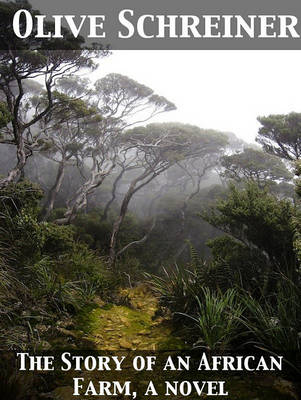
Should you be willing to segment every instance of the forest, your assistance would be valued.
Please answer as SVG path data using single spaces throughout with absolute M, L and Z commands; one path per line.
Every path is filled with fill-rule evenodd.
M 301 177 L 301 113 L 277 114 L 257 117 L 260 125 L 255 144 L 246 143 L 234 134 L 177 122 L 152 122 L 157 115 L 175 110 L 175 104 L 134 78 L 112 72 L 95 81 L 82 76 L 98 69 L 103 57 L 114 57 L 107 49 L 84 49 L 81 38 L 65 39 L 64 49 L 52 50 L 47 40 L 30 37 L 25 40 L 10 37 L 5 23 L 20 4 L 0 2 L 1 49 L 14 40 L 15 50 L 7 49 L 0 54 L 0 350 L 24 351 L 29 349 L 36 352 L 62 349 L 131 350 L 184 350 L 201 349 L 210 354 L 277 354 L 283 356 L 286 367 L 284 377 L 296 391 L 300 380 L 301 354 L 301 271 L 301 218 L 300 213 Z M 5 369 L 0 376 L 0 390 L 7 399 L 30 399 L 25 382 Z M 297 398 L 284 390 L 259 399 Z

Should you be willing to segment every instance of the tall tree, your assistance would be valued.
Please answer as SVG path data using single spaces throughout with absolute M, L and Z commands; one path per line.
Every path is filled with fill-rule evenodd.
M 0 2 L 0 30 L 1 34 L 0 47 L 0 96 L 5 102 L 7 109 L 11 116 L 11 122 L 1 130 L 1 143 L 9 144 L 16 146 L 17 162 L 6 178 L 0 180 L 0 188 L 4 187 L 18 178 L 22 172 L 27 160 L 38 146 L 38 136 L 35 127 L 38 122 L 49 113 L 55 103 L 53 97 L 53 89 L 56 79 L 66 74 L 73 74 L 83 68 L 94 68 L 96 52 L 80 49 L 83 42 L 82 38 L 75 39 L 67 34 L 65 39 L 58 43 L 54 40 L 36 39 L 34 35 L 35 29 L 27 39 L 20 39 L 12 34 L 11 24 L 14 13 L 21 7 L 27 8 L 33 15 L 39 13 L 31 9 L 30 3 L 24 2 L 20 3 Z M 31 112 L 23 113 L 28 103 L 28 98 L 24 87 L 25 81 L 37 78 L 42 82 L 46 93 L 46 101 L 43 109 L 35 107 Z M 21 25 L 26 22 L 22 18 Z
M 181 255 L 187 246 L 191 236 L 187 235 L 187 231 L 186 227 L 187 223 L 187 217 L 189 206 L 193 199 L 198 196 L 201 190 L 201 186 L 203 181 L 209 173 L 219 165 L 221 156 L 228 144 L 228 139 L 226 135 L 222 133 L 208 130 L 207 134 L 215 145 L 200 157 L 186 160 L 178 164 L 185 174 L 182 178 L 182 190 L 184 197 L 182 204 L 179 210 L 180 214 L 180 223 L 176 238 L 177 243 L 180 244 L 174 254 L 174 259 L 177 260 Z
M 266 117 L 259 117 L 258 120 L 261 124 L 256 141 L 262 145 L 264 150 L 271 154 L 273 154 L 290 161 L 298 160 L 301 156 L 301 113 L 292 112 L 292 113 L 285 115 L 281 114 L 279 115 L 270 115 Z
M 293 223 L 295 231 L 294 243 L 294 247 L 300 264 L 301 260 L 301 214 L 300 210 L 301 188 L 301 162 L 299 159 L 296 163 L 296 170 L 295 172 L 297 176 L 295 190 L 297 194 L 299 201 L 298 203 L 299 207 L 297 210 L 296 214 L 293 219 Z
M 95 191 L 112 172 L 118 163 L 122 158 L 122 152 L 124 148 L 123 141 L 123 133 L 126 128 L 136 123 L 146 121 L 158 114 L 176 109 L 174 104 L 163 97 L 154 94 L 153 90 L 125 76 L 117 74 L 110 74 L 95 83 L 94 96 L 91 103 L 98 108 L 101 118 L 94 131 L 90 136 L 91 140 L 89 148 L 86 149 L 85 157 L 89 172 L 88 176 L 73 198 L 68 201 L 66 214 L 63 218 L 57 221 L 57 223 L 68 223 L 72 221 L 76 215 L 87 203 L 87 197 Z
M 252 148 L 245 148 L 243 152 L 223 156 L 221 160 L 221 165 L 223 168 L 222 176 L 240 182 L 243 180 L 251 180 L 255 182 L 260 186 L 264 186 L 269 182 L 273 181 L 274 182 L 278 181 L 283 182 L 292 180 L 292 175 L 288 170 L 282 161 L 282 160 L 275 156 L 266 153 L 261 150 L 257 150 Z
M 295 172 L 298 177 L 296 183 L 296 191 L 297 195 L 300 195 L 300 170 L 301 148 L 301 113 L 292 112 L 286 115 L 271 115 L 267 117 L 263 117 L 257 118 L 262 125 L 260 129 L 256 140 L 261 143 L 264 149 L 268 152 L 290 161 L 294 163 L 295 168 Z M 296 204 L 298 206 L 292 219 L 293 224 L 295 231 L 294 244 L 298 259 L 300 260 L 301 224 L 300 205 L 300 201 Z
M 44 207 L 44 218 L 47 219 L 53 209 L 56 198 L 61 188 L 66 168 L 69 164 L 75 166 L 84 163 L 82 156 L 90 140 L 89 133 L 100 119 L 97 109 L 89 105 L 85 98 L 89 90 L 88 81 L 77 77 L 68 77 L 60 79 L 56 85 L 56 90 L 54 94 L 55 105 L 49 114 L 44 118 L 40 124 L 43 138 L 45 145 L 42 149 L 45 155 L 57 164 L 57 168 L 56 177 L 53 185 L 48 192 L 46 203 Z
M 255 290 L 261 289 L 263 294 L 277 286 L 277 278 L 274 273 L 280 273 L 295 279 L 297 275 L 298 266 L 296 262 L 296 257 L 293 246 L 294 231 L 292 221 L 295 209 L 290 200 L 279 200 L 266 189 L 260 189 L 256 183 L 248 181 L 244 188 L 237 188 L 232 185 L 227 198 L 218 202 L 215 208 L 208 212 L 203 213 L 203 218 L 215 227 L 228 234 L 211 241 L 210 246 L 213 252 L 214 263 L 226 273 L 229 266 L 233 277 L 233 270 L 238 271 L 235 279 L 245 281 L 244 289 L 249 289 L 252 285 Z
M 221 144 L 227 142 L 224 136 L 214 131 L 206 132 L 195 126 L 176 123 L 164 123 L 162 124 L 151 124 L 144 127 L 137 127 L 127 131 L 125 137 L 126 151 L 135 154 L 134 166 L 140 167 L 130 182 L 127 190 L 123 197 L 118 216 L 113 226 L 110 244 L 110 255 L 111 263 L 114 264 L 117 256 L 123 252 L 123 249 L 116 252 L 117 241 L 119 232 L 127 212 L 130 202 L 135 194 L 172 166 L 189 159 L 197 159 L 205 157 L 210 153 L 214 153 Z

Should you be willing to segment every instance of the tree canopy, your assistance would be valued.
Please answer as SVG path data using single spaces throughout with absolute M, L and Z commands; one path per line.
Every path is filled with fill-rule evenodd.
M 243 179 L 251 180 L 259 184 L 264 186 L 270 181 L 276 181 L 283 182 L 292 180 L 292 175 L 288 170 L 283 162 L 277 157 L 264 152 L 262 150 L 250 148 L 245 148 L 243 152 L 230 155 L 223 156 L 221 160 L 221 164 L 224 169 L 223 176 L 239 182 Z
M 292 112 L 292 113 L 286 115 L 282 114 L 270 115 L 266 117 L 259 117 L 258 120 L 262 125 L 259 130 L 257 138 L 256 137 L 257 142 L 261 144 L 264 150 L 271 154 L 284 158 L 291 161 L 298 160 L 301 155 L 301 113 Z

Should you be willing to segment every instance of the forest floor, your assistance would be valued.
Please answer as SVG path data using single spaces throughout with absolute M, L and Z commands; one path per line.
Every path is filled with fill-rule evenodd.
M 85 332 L 86 339 L 94 343 L 97 350 L 173 350 L 185 348 L 185 344 L 181 338 L 176 333 L 170 317 L 158 315 L 159 308 L 158 299 L 145 284 L 138 287 L 120 290 L 119 297 L 121 305 L 111 304 L 103 305 L 100 299 L 97 308 L 92 307 L 87 314 L 85 311 L 79 316 L 78 321 L 79 329 Z
M 75 330 L 64 330 L 67 336 L 80 339 L 84 349 L 100 350 L 112 353 L 130 355 L 132 350 L 147 350 L 149 353 L 133 353 L 146 355 L 156 350 L 178 350 L 187 348 L 184 339 L 177 335 L 170 316 L 160 315 L 158 298 L 151 292 L 147 285 L 141 285 L 135 288 L 123 289 L 119 292 L 120 305 L 103 303 L 100 299 L 96 299 L 95 303 L 83 311 L 77 318 Z M 291 383 L 273 375 L 228 375 L 223 377 L 205 372 L 197 375 L 197 380 L 225 380 L 227 389 L 230 393 L 231 400 L 288 400 L 297 399 Z M 134 381 L 138 378 L 138 387 L 152 379 L 155 383 L 159 379 L 165 379 L 161 372 L 132 374 L 130 367 L 128 367 L 122 380 L 128 379 Z M 66 375 L 62 380 L 57 379 L 58 387 L 54 392 L 58 399 L 67 400 L 72 399 L 72 387 L 66 381 Z M 97 379 L 95 374 L 84 373 L 82 376 L 93 380 Z M 200 398 L 196 395 L 187 397 L 193 399 Z M 196 377 L 188 377 L 190 381 L 195 380 Z M 116 379 L 116 374 L 107 379 Z M 172 376 L 168 376 L 168 381 L 173 380 Z M 177 400 L 185 397 L 172 397 Z

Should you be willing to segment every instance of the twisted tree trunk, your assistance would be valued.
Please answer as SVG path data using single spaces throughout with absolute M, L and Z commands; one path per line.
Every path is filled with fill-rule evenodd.
M 63 225 L 70 224 L 75 218 L 78 212 L 86 206 L 87 202 L 87 197 L 97 188 L 102 184 L 105 179 L 112 171 L 115 167 L 115 164 L 112 164 L 108 170 L 104 172 L 93 172 L 88 180 L 83 186 L 79 188 L 73 199 L 69 201 L 67 210 L 63 218 L 56 220 L 55 223 L 59 225 Z
M 113 226 L 110 243 L 110 250 L 109 254 L 111 267 L 112 265 L 113 269 L 115 266 L 117 254 L 116 249 L 117 241 L 121 226 L 123 222 L 127 212 L 129 204 L 134 194 L 142 188 L 153 180 L 159 173 L 154 171 L 154 168 L 150 168 L 145 170 L 142 174 L 132 181 L 126 194 L 125 195 L 121 205 L 118 219 L 115 222 Z M 164 167 L 161 171 L 162 173 L 168 167 Z M 138 185 L 139 182 L 143 182 L 141 183 Z
M 0 180 L 0 190 L 5 188 L 10 184 L 17 180 L 20 175 L 21 175 L 24 168 L 26 164 L 29 154 L 26 154 L 25 142 L 24 141 L 23 134 L 22 132 L 18 132 L 17 137 L 17 162 L 16 166 L 12 169 L 6 177 Z
M 49 217 L 54 207 L 55 201 L 58 194 L 61 188 L 63 181 L 65 173 L 65 169 L 66 165 L 65 162 L 65 158 L 63 158 L 59 165 L 57 172 L 56 179 L 54 184 L 51 188 L 48 194 L 46 202 L 44 209 L 43 218 L 43 220 L 48 220 Z

